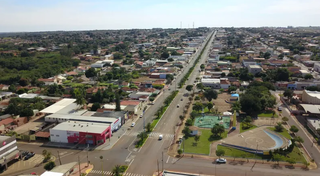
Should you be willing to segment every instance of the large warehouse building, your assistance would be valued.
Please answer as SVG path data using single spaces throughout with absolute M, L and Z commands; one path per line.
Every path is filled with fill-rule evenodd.
M 68 122 L 63 122 L 54 127 L 55 128 L 50 129 L 50 138 L 52 142 L 67 143 L 84 144 L 99 145 L 105 143 L 106 138 L 110 137 L 111 135 L 110 125 L 99 123 L 93 123 L 74 121 L 66 121 Z
M 76 99 L 68 99 L 66 98 L 42 110 L 41 112 L 46 113 L 45 121 L 49 123 L 55 123 L 59 124 L 50 130 L 50 138 L 51 142 L 66 143 L 84 144 L 99 145 L 105 143 L 106 139 L 111 137 L 113 132 L 119 130 L 124 123 L 127 118 L 127 112 L 120 112 L 108 111 L 99 113 L 97 112 L 80 109 L 76 103 L 74 103 Z
M 320 104 L 320 92 L 316 91 L 312 91 L 304 90 L 302 94 L 302 101 L 303 103 L 312 104 Z
M 1 167 L 7 166 L 7 163 L 14 159 L 17 159 L 19 156 L 19 151 L 17 145 L 16 140 L 14 137 L 4 136 L 0 136 L 0 163 Z

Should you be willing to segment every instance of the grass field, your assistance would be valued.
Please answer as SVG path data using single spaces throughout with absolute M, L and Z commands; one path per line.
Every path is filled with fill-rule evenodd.
M 268 111 L 258 114 L 258 117 L 272 117 L 276 118 L 279 116 L 275 113 L 273 116 L 273 111 Z
M 269 129 L 279 134 L 280 134 L 288 139 L 291 139 L 291 137 L 287 130 L 285 129 L 284 128 L 283 132 L 277 132 L 274 127 L 268 127 L 268 129 Z
M 243 129 L 242 127 L 243 123 L 240 123 L 240 133 L 244 133 L 243 132 L 251 130 L 257 128 L 257 126 L 253 125 L 251 125 L 253 126 L 247 129 Z
M 212 136 L 211 130 L 204 129 L 200 129 L 201 133 L 200 139 L 197 144 L 198 145 L 194 145 L 195 142 L 194 137 L 190 137 L 184 141 L 184 145 L 182 142 L 181 148 L 183 149 L 183 145 L 185 148 L 185 152 L 187 153 L 202 154 L 209 155 L 210 151 L 210 144 L 214 141 L 216 141 L 227 137 L 227 131 L 224 132 L 221 136 L 222 137 L 218 136 L 216 137 Z
M 225 152 L 225 156 L 233 157 L 238 158 L 243 158 L 260 159 L 269 159 L 271 158 L 267 155 L 268 156 L 261 155 L 257 155 L 250 153 L 246 152 L 236 149 L 230 147 L 222 146 L 218 145 L 217 149 L 223 149 Z M 305 160 L 303 156 L 297 147 L 294 147 L 293 151 L 286 157 L 287 156 L 282 156 L 281 161 L 287 162 L 286 161 L 287 159 L 292 158 L 297 162 L 299 162 L 303 163 Z

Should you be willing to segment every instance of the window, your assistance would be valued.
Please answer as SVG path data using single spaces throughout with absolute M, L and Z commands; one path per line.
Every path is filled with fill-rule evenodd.
M 49 135 L 52 136 L 54 136 L 54 134 Z
M 59 137 L 59 135 L 56 135 L 56 137 Z

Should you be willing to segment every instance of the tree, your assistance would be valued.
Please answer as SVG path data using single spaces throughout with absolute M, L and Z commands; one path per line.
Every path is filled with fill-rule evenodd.
M 151 132 L 152 131 L 152 127 L 150 121 L 146 126 L 146 128 L 147 132 Z
M 225 155 L 225 151 L 222 149 L 218 149 L 216 150 L 216 154 L 220 159 L 220 157 Z
M 199 83 L 196 85 L 197 89 L 200 89 L 202 91 L 204 89 L 204 85 L 201 83 Z
M 286 160 L 288 163 L 292 165 L 296 163 L 295 159 L 291 158 L 290 158 Z
M 86 101 L 85 96 L 86 92 L 85 92 L 84 88 L 75 88 L 73 92 L 75 96 L 76 100 L 76 102 L 75 100 L 76 104 L 81 106 L 81 107 L 86 104 Z
M 182 132 L 186 138 L 187 137 L 190 135 L 191 131 L 188 126 L 185 126 L 183 130 L 182 131 Z
M 50 171 L 48 170 L 52 170 L 56 165 L 55 164 L 55 162 L 51 161 L 45 165 L 44 168 L 44 169 Z
M 30 83 L 28 79 L 23 78 L 19 80 L 19 84 L 24 87 L 25 86 L 29 85 Z
M 281 123 L 277 123 L 276 127 L 275 125 L 275 129 L 277 132 L 281 132 L 285 129 L 284 128 Z
M 294 125 L 293 124 L 290 128 L 290 130 L 292 133 L 296 133 L 300 130 Z
M 294 136 L 294 141 L 298 142 L 299 144 L 304 143 L 303 137 L 302 139 L 300 136 L 296 136 L 295 138 Z
M 289 98 L 287 99 L 291 99 L 293 96 L 294 92 L 290 89 L 286 89 L 283 94 L 283 96 Z
M 264 56 L 262 56 L 266 59 L 269 59 L 271 55 L 269 52 L 264 53 Z
M 183 150 L 182 149 L 178 149 L 178 151 L 177 151 L 180 156 L 183 152 Z
M 140 140 L 141 141 L 142 141 L 148 137 L 148 136 L 146 132 L 142 132 L 137 135 L 137 136 Z
M 30 108 L 26 108 L 22 110 L 20 114 L 20 116 L 25 117 L 32 117 L 34 114 L 33 110 Z
M 217 91 L 216 91 L 212 89 L 207 89 L 206 91 L 205 89 L 204 95 L 206 99 L 210 102 L 213 100 L 211 99 L 217 99 L 218 94 Z
M 259 97 L 255 96 L 252 94 L 245 94 L 241 96 L 240 100 L 241 110 L 247 113 L 248 114 L 252 114 L 256 112 L 260 112 L 262 110 L 262 106 Z
M 283 117 L 282 119 L 283 123 L 285 123 L 289 121 L 288 117 Z
M 211 110 L 213 107 L 214 106 L 212 102 L 208 102 L 210 103 L 207 103 L 207 107 L 210 112 L 211 112 Z
M 275 76 L 274 80 L 277 81 L 289 81 L 289 75 L 290 75 L 288 70 L 285 68 L 278 68 L 275 72 Z
M 179 118 L 181 121 L 182 122 L 184 120 L 185 116 L 181 115 L 180 114 Z
M 198 111 L 198 112 L 202 110 L 204 106 L 203 105 L 201 102 L 196 102 L 193 106 L 193 110 Z
M 305 167 L 306 170 L 310 164 L 310 163 L 305 160 L 304 159 L 303 163 Z
M 86 70 L 85 74 L 87 78 L 89 78 L 97 76 L 97 71 L 96 73 L 95 68 L 88 68 L 90 69 Z
M 309 74 L 306 74 L 304 77 L 304 79 L 313 79 L 314 78 L 313 75 Z
M 161 54 L 161 58 L 167 59 L 169 57 L 169 53 L 166 51 L 165 51 Z
M 114 60 L 119 60 L 123 58 L 123 55 L 122 54 L 117 52 L 118 53 L 115 53 L 113 54 Z
M 201 64 L 200 67 L 201 70 L 204 70 L 205 69 L 205 65 L 203 64 Z
M 93 104 L 91 108 L 91 111 L 98 111 L 96 110 L 100 108 L 100 103 L 97 103 L 97 102 Z
M 15 94 L 16 90 L 16 86 L 13 84 L 11 84 L 8 89 L 10 92 L 14 92 Z
M 237 101 L 233 103 L 232 106 L 232 111 L 234 112 L 235 111 L 239 113 L 241 109 L 241 105 L 239 101 Z
M 116 95 L 116 107 L 115 111 L 121 111 L 120 100 L 120 96 L 117 92 Z
M 230 86 L 228 89 L 228 93 L 230 93 L 237 90 L 237 87 L 233 86 Z
M 279 163 L 279 162 L 282 158 L 283 157 L 279 154 L 273 154 L 273 161 L 277 162 L 278 165 Z
M 226 75 L 227 74 L 223 72 L 222 74 L 221 72 L 221 77 L 225 77 Z
M 221 138 L 221 135 L 225 130 L 223 126 L 219 124 L 216 124 L 212 127 L 211 132 L 212 132 L 214 136 L 218 136 L 218 133 Z
M 191 91 L 193 89 L 193 85 L 187 85 L 186 88 L 186 90 Z
M 47 154 L 48 153 L 47 150 L 44 149 L 42 152 L 42 155 L 45 157 Z
M 199 135 L 195 135 L 194 138 L 195 143 L 197 144 L 200 139 L 200 136 Z
M 112 175 L 115 176 L 121 176 L 121 170 L 120 165 L 116 165 L 112 170 Z

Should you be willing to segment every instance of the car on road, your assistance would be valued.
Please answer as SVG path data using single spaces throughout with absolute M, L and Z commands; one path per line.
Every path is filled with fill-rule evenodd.
M 144 117 L 142 116 L 144 115 L 140 115 L 140 118 Z
M 25 156 L 24 160 L 28 160 L 34 156 L 36 154 L 34 152 L 30 152 Z
M 183 101 L 183 99 L 180 100 Z
M 163 135 L 161 133 L 159 136 L 159 140 L 162 140 L 163 139 Z
M 218 158 L 220 159 L 216 159 L 216 163 L 226 163 L 227 161 L 227 160 L 223 158 Z
M 135 122 L 132 122 L 131 128 L 132 127 L 136 126 L 135 125 Z
M 278 108 L 278 111 L 282 111 L 282 107 L 280 105 Z
M 177 108 L 179 108 L 179 104 L 177 104 Z

